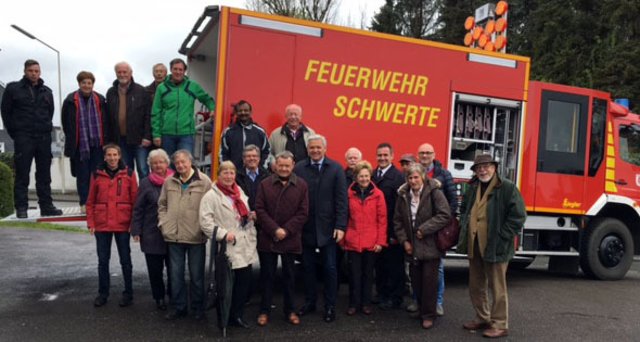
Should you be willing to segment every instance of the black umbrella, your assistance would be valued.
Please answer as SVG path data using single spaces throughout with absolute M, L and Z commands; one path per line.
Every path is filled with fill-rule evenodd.
M 222 332 L 223 337 L 226 337 L 226 329 L 228 325 L 231 304 L 233 283 L 233 274 L 230 262 L 226 254 L 227 243 L 226 234 L 220 242 L 215 241 L 217 227 L 215 227 L 211 242 L 209 273 L 210 280 L 208 290 L 208 300 L 207 304 L 208 308 L 215 306 L 216 308 L 218 325 Z

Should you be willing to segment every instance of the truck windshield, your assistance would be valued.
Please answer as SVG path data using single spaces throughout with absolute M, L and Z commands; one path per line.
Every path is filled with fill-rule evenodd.
M 620 141 L 620 155 L 623 160 L 638 166 L 640 166 L 640 126 L 635 124 L 630 125 L 621 125 L 619 133 Z

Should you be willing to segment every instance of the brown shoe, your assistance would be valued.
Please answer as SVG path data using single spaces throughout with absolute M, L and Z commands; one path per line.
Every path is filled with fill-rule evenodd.
M 357 311 L 355 307 L 349 307 L 346 312 L 346 313 L 348 316 L 352 316 L 356 314 L 356 310 Z
M 266 326 L 268 323 L 269 318 L 267 314 L 260 314 L 257 319 L 257 325 L 260 326 Z
M 479 322 L 475 320 L 471 320 L 471 321 L 466 322 L 463 324 L 463 328 L 467 330 L 475 330 L 486 329 L 490 328 L 490 327 L 489 323 L 485 322 Z
M 362 313 L 366 315 L 371 315 L 372 313 L 372 308 L 369 306 L 363 306 L 362 309 Z
M 489 329 L 484 330 L 483 335 L 484 337 L 491 338 L 496 338 L 508 336 L 508 329 L 489 328 Z
M 422 328 L 425 329 L 429 329 L 433 327 L 433 321 L 431 320 L 423 320 L 422 323 Z
M 288 317 L 288 321 L 293 325 L 298 325 L 300 324 L 300 320 L 299 316 L 295 313 L 290 313 Z

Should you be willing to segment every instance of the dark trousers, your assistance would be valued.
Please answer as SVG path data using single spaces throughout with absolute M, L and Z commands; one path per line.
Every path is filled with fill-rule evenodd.
M 377 293 L 381 301 L 387 300 L 391 300 L 396 304 L 402 303 L 402 298 L 405 291 L 404 251 L 401 245 L 395 244 L 383 249 L 376 261 L 376 287 Z
M 14 195 L 15 209 L 28 209 L 28 188 L 30 180 L 30 172 L 32 163 L 35 158 L 36 171 L 35 174 L 36 188 L 40 209 L 45 208 L 52 207 L 51 188 L 51 175 L 50 171 L 52 158 L 51 147 L 51 133 L 46 133 L 33 135 L 22 133 L 17 133 L 14 138 L 14 156 L 15 172 Z
M 373 278 L 373 272 L 376 256 L 375 252 L 369 251 L 357 252 L 351 251 L 347 251 L 347 261 L 349 265 L 349 306 L 355 308 L 359 308 L 362 306 L 369 306 L 371 303 L 371 297 Z
M 115 238 L 116 245 L 123 274 L 124 286 L 123 296 L 132 297 L 132 265 L 130 253 L 130 234 L 127 232 L 95 232 L 98 260 L 99 290 L 99 295 L 108 299 L 110 286 L 110 276 L 109 267 L 111 252 L 111 243 L 113 238 Z
M 147 158 L 149 153 L 149 149 L 140 145 L 131 145 L 126 143 L 126 137 L 121 136 L 119 145 L 121 149 L 122 155 L 122 159 L 130 170 L 134 170 L 134 166 L 140 180 L 144 178 L 148 175 L 148 169 Z
M 440 263 L 440 258 L 436 259 L 430 260 L 420 260 L 410 263 L 410 271 L 411 283 L 418 302 L 420 315 L 423 320 L 434 320 L 437 316 L 436 305 L 437 307 L 438 273 L 438 267 Z
M 188 262 L 190 281 L 189 289 L 191 301 L 191 309 L 195 312 L 202 312 L 204 309 L 204 273 L 206 253 L 206 244 L 168 243 L 170 263 L 169 269 L 171 286 L 171 299 L 174 306 L 175 310 L 187 312 L 187 289 L 185 281 L 185 262 Z
M 324 298 L 325 302 L 325 309 L 335 308 L 337 292 L 337 279 L 336 250 L 337 246 L 335 240 L 330 240 L 324 247 L 307 246 L 303 246 L 303 261 L 305 292 L 305 300 L 306 304 L 315 306 L 317 299 L 317 285 L 316 272 L 317 260 L 316 247 L 320 252 L 320 262 L 323 267 Z
M 282 267 L 283 299 L 284 303 L 283 307 L 283 311 L 286 317 L 295 310 L 293 300 L 295 286 L 294 267 L 295 255 L 288 253 L 280 254 L 268 252 L 259 252 L 260 264 L 260 286 L 262 289 L 262 296 L 260 313 L 269 314 L 271 311 L 271 307 L 278 260 L 278 256 L 280 256 Z
M 232 320 L 243 318 L 244 307 L 250 296 L 252 268 L 250 264 L 249 266 L 237 269 L 233 269 L 233 285 L 230 312 L 229 318 Z
M 101 147 L 94 147 L 90 149 L 89 159 L 84 160 L 80 160 L 80 154 L 77 150 L 74 156 L 70 158 L 71 167 L 73 168 L 73 173 L 76 178 L 76 184 L 80 205 L 85 205 L 87 200 L 90 187 L 90 180 L 93 173 L 97 168 L 98 164 L 103 160 L 103 151 Z
M 169 266 L 169 258 L 167 254 L 151 254 L 145 253 L 145 257 L 147 266 L 150 284 L 152 291 L 152 295 L 155 300 L 159 300 L 164 299 L 166 293 L 170 298 L 171 294 L 171 286 Z M 163 274 L 166 267 L 167 273 L 167 286 L 165 287 Z

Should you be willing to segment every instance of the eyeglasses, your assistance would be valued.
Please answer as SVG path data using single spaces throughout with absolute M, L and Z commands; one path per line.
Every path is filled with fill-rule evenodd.
M 435 153 L 436 152 L 430 151 L 421 151 L 417 153 L 420 155 L 431 155 Z

